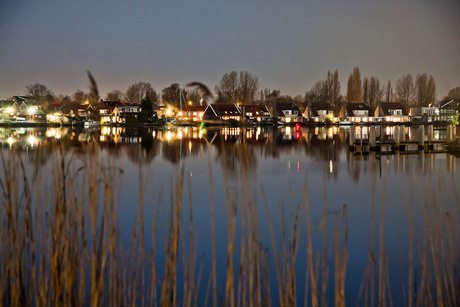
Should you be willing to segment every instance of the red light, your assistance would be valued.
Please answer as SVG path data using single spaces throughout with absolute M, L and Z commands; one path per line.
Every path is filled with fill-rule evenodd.
M 300 139 L 301 135 L 301 133 L 300 132 L 296 132 L 296 133 L 295 137 L 296 135 L 296 139 Z
M 301 125 L 300 124 L 296 124 L 295 126 L 295 130 L 298 131 L 302 130 L 301 129 Z

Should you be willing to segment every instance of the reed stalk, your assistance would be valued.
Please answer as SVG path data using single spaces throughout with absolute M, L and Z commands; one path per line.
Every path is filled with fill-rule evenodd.
M 145 165 L 139 164 L 138 200 L 128 246 L 123 246 L 118 210 L 123 184 L 123 171 L 112 161 L 106 160 L 97 144 L 91 144 L 85 154 L 71 155 L 63 149 L 55 153 L 45 169 L 27 167 L 18 153 L 10 151 L 7 158 L 1 154 L 0 203 L 0 305 L 17 306 L 146 306 L 192 306 L 202 305 L 249 306 L 272 306 L 272 290 L 276 288 L 280 300 L 274 305 L 291 306 L 299 304 L 299 289 L 304 289 L 304 306 L 328 305 L 345 306 L 354 300 L 346 295 L 349 250 L 349 206 L 345 205 L 335 212 L 328 211 L 327 180 L 323 181 L 322 202 L 319 221 L 313 222 L 307 185 L 303 187 L 302 204 L 295 204 L 293 200 L 296 191 L 290 190 L 289 204 L 271 204 L 264 187 L 253 180 L 249 165 L 251 150 L 243 145 L 237 153 L 239 177 L 234 187 L 228 168 L 223 170 L 224 186 L 224 204 L 215 203 L 213 173 L 209 160 L 211 243 L 212 263 L 197 267 L 199 246 L 198 231 L 203 229 L 195 221 L 191 179 L 187 177 L 186 188 L 189 192 L 184 196 L 184 168 L 179 169 L 171 182 L 171 197 L 166 203 L 161 190 L 157 202 L 152 196 L 152 217 L 144 216 L 147 197 L 155 186 Z M 378 260 L 374 253 L 376 214 L 376 182 L 373 178 L 368 254 L 358 298 L 358 304 L 370 305 L 455 306 L 459 304 L 459 244 L 458 219 L 460 211 L 457 187 L 440 179 L 438 186 L 420 193 L 423 217 L 423 230 L 417 233 L 414 219 L 415 201 L 411 184 L 407 210 L 409 234 L 407 259 L 401 258 L 400 263 L 407 263 L 407 277 L 403 276 L 404 302 L 394 302 L 389 253 L 385 240 L 386 180 L 384 176 L 378 224 Z M 226 250 L 218 251 L 216 232 L 216 210 L 226 210 Z M 217 272 L 217 254 L 222 252 L 226 258 L 226 271 L 220 277 Z M 259 223 L 268 227 L 270 244 L 266 247 L 262 243 L 264 238 Z M 205 298 L 199 292 L 202 276 L 209 276 Z M 164 250 L 158 247 L 157 235 L 165 235 Z M 150 251 L 144 238 L 150 229 L 152 238 Z M 300 261 L 305 263 L 305 279 L 297 268 Z M 270 267 L 274 267 L 276 280 L 270 280 Z M 453 194 L 454 202 L 450 204 L 444 195 Z M 259 210 L 265 210 L 267 216 L 260 219 Z M 302 245 L 306 247 L 305 255 L 298 254 Z M 165 259 L 164 267 L 159 267 L 159 259 Z M 259 209 L 258 192 L 263 196 Z M 329 272 L 334 281 L 328 284 Z M 315 247 L 314 240 L 320 240 L 320 245 Z M 275 230 L 275 220 L 281 227 Z M 305 285 L 297 282 L 304 279 Z

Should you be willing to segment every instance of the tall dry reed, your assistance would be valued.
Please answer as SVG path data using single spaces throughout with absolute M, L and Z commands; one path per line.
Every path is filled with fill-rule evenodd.
M 327 179 L 323 181 L 323 202 L 319 219 L 313 219 L 308 186 L 304 184 L 302 201 L 296 204 L 290 199 L 288 204 L 273 204 L 268 198 L 264 186 L 258 184 L 251 172 L 251 149 L 243 145 L 233 154 L 239 158 L 237 181 L 231 181 L 228 170 L 224 168 L 224 203 L 215 203 L 212 166 L 210 161 L 210 217 L 211 247 L 212 263 L 208 266 L 200 262 L 198 229 L 193 212 L 193 196 L 190 178 L 185 179 L 184 168 L 179 169 L 171 184 L 171 194 L 167 202 L 161 190 L 158 199 L 151 198 L 151 216 L 146 216 L 147 192 L 156 188 L 149 169 L 139 164 L 138 198 L 131 203 L 137 207 L 128 245 L 123 241 L 118 212 L 124 176 L 114 161 L 106 160 L 96 145 L 91 145 L 84 155 L 75 155 L 62 150 L 54 154 L 47 168 L 26 167 L 19 154 L 12 151 L 1 157 L 0 258 L 0 305 L 17 306 L 75 306 L 80 305 L 103 306 L 196 306 L 200 305 L 225 306 L 294 306 L 303 300 L 305 306 L 345 306 L 356 300 L 346 296 L 349 250 L 349 207 L 345 205 L 337 211 L 330 211 L 327 196 Z M 459 304 L 459 288 L 460 244 L 458 230 L 460 211 L 457 186 L 441 182 L 438 187 L 422 192 L 424 220 L 423 233 L 417 232 L 413 220 L 414 202 L 412 187 L 407 208 L 409 235 L 409 249 L 406 270 L 402 270 L 405 306 L 455 306 Z M 385 198 L 380 199 L 380 212 L 377 226 L 377 184 L 374 177 L 372 188 L 369 247 L 357 304 L 367 306 L 384 306 L 393 304 L 391 275 L 385 238 Z M 218 251 L 216 227 L 216 210 L 226 212 L 226 251 Z M 261 223 L 268 226 L 270 245 L 264 245 Z M 219 275 L 217 267 L 221 253 L 225 258 L 226 272 Z M 448 203 L 441 195 L 454 193 L 454 203 Z M 150 230 L 151 242 L 145 240 L 146 232 Z M 158 244 L 160 234 L 164 239 L 164 247 Z M 299 249 L 306 252 L 299 257 Z M 265 218 L 259 214 L 265 210 Z M 301 264 L 306 270 L 298 270 Z M 205 289 L 201 290 L 202 278 Z

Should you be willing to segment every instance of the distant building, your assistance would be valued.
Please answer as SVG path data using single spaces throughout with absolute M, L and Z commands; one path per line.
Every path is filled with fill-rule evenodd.
M 257 121 L 259 122 L 264 121 L 271 119 L 271 116 L 267 106 L 265 105 L 240 105 L 239 107 L 244 118 L 247 119 Z
M 10 121 L 11 118 L 19 113 L 20 109 L 18 104 L 13 100 L 1 100 L 0 103 L 0 121 Z
M 307 117 L 310 121 L 319 122 L 324 122 L 327 120 L 334 121 L 334 119 L 338 116 L 334 113 L 334 109 L 333 106 L 327 103 L 312 103 L 308 104 L 304 113 L 304 116 Z
M 202 120 L 205 111 L 207 107 L 208 106 L 201 106 L 185 105 L 182 110 L 177 112 L 177 120 L 182 121 L 193 121 L 198 122 Z
M 444 121 L 448 122 L 457 123 L 459 122 L 460 104 L 460 99 L 451 99 L 453 100 L 445 101 L 441 102 L 439 109 L 439 116 L 435 118 L 439 121 Z
M 410 116 L 412 120 L 416 121 L 427 122 L 432 122 L 436 120 L 436 117 L 439 117 L 439 107 L 429 106 L 431 107 L 416 106 L 418 107 L 411 107 L 409 111 L 409 116 Z
M 240 109 L 234 104 L 211 104 L 207 106 L 207 107 L 203 115 L 203 120 L 232 120 L 241 121 L 242 115 Z
M 137 114 L 141 112 L 142 110 L 141 106 L 139 104 L 131 103 L 125 103 L 117 106 L 121 114 Z
M 125 106 L 124 105 L 124 104 L 118 101 L 107 101 L 101 100 L 99 103 L 98 108 L 99 106 L 100 122 L 102 124 L 116 124 L 123 123 L 125 122 L 125 118 L 121 117 L 119 107 Z
M 35 110 L 34 108 L 30 108 L 28 109 L 23 111 L 18 114 L 18 117 L 24 118 L 27 122 L 28 121 L 39 123 L 46 123 L 47 121 L 46 113 L 41 110 Z
M 274 108 L 274 116 L 279 118 L 281 121 L 286 123 L 299 122 L 303 121 L 303 118 L 299 109 L 297 105 L 293 103 L 275 103 Z
M 343 106 L 340 112 L 340 117 L 344 118 L 351 122 L 352 123 L 359 123 L 363 122 L 364 123 L 373 121 L 373 115 L 369 106 L 364 103 L 347 103 L 347 105 Z
M 407 111 L 401 102 L 380 102 L 377 107 L 375 111 L 375 117 L 378 117 L 380 121 L 393 122 L 409 122 L 410 120 L 409 116 Z

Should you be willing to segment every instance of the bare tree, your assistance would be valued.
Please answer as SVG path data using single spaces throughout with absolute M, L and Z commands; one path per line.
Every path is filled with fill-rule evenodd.
M 384 93 L 385 101 L 388 102 L 392 101 L 393 99 L 393 90 L 392 85 L 390 80 L 388 80 L 387 86 L 385 88 Z
M 81 90 L 79 89 L 72 95 L 72 99 L 76 102 L 80 104 L 84 103 L 88 98 L 88 95 Z
M 222 103 L 236 103 L 238 98 L 238 93 L 239 85 L 238 74 L 236 71 L 232 71 L 232 72 L 224 74 L 218 85 L 215 86 L 215 90 L 217 97 L 217 101 L 215 102 Z
M 406 74 L 397 80 L 396 85 L 396 94 L 398 98 L 406 107 L 410 106 L 414 104 L 414 100 L 415 88 L 413 78 L 411 74 Z
M 187 93 L 183 87 L 182 89 L 178 83 L 174 83 L 169 86 L 163 89 L 162 92 L 162 99 L 164 103 L 169 104 L 175 106 L 179 108 L 181 107 L 181 104 L 185 104 L 187 101 Z M 182 96 L 181 98 L 181 94 L 182 92 Z
M 359 67 L 354 67 L 352 75 L 351 73 L 348 79 L 347 90 L 347 98 L 349 102 L 362 102 L 363 100 L 362 95 L 363 97 L 363 92 L 360 72 Z
M 460 87 L 455 87 L 457 88 L 454 88 L 450 90 L 449 91 L 447 97 L 445 97 L 446 101 L 448 98 L 448 100 L 455 99 L 459 99 L 460 97 Z
M 60 94 L 58 97 L 56 97 L 58 101 L 60 101 L 70 103 L 71 101 L 71 97 L 67 95 Z
M 244 104 L 249 104 L 254 102 L 256 93 L 257 93 L 259 86 L 259 84 L 258 77 L 254 76 L 250 73 L 246 71 L 240 71 L 239 78 L 238 97 L 240 102 Z
M 419 106 L 427 106 L 431 104 L 435 101 L 435 94 L 436 88 L 435 84 L 434 79 L 431 75 L 429 76 L 425 73 L 421 74 L 418 74 L 415 81 L 416 95 L 416 104 Z
M 434 79 L 434 78 L 431 74 L 428 81 L 428 91 L 427 100 L 428 104 L 431 104 L 435 103 L 436 99 L 436 85 Z
M 200 96 L 200 91 L 199 89 L 196 89 L 192 90 L 184 91 L 185 95 L 184 99 L 185 97 L 187 100 L 187 104 L 190 100 L 194 105 L 200 105 L 201 95 Z M 206 106 L 206 103 L 205 104 Z
M 148 82 L 136 82 L 127 89 L 125 97 L 125 100 L 129 102 L 140 104 L 142 100 L 146 97 L 147 97 L 155 104 L 158 100 L 158 95 L 151 84 Z
M 112 91 L 107 93 L 107 95 L 105 99 L 109 101 L 122 101 L 122 100 L 124 96 L 123 92 L 122 92 L 119 90 L 114 90 Z
M 33 97 L 37 102 L 41 103 L 47 100 L 48 99 L 53 97 L 51 92 L 46 85 L 36 82 L 35 84 L 27 85 L 26 87 L 26 91 L 25 93 Z
M 364 77 L 363 82 L 363 102 L 367 104 L 369 103 L 369 81 L 367 77 Z
M 378 78 L 371 76 L 369 83 L 368 90 L 368 101 L 367 103 L 370 108 L 373 113 L 378 103 L 382 98 L 383 94 L 383 90 L 381 90 L 380 86 L 380 82 Z
M 329 98 L 328 96 L 328 92 L 326 84 L 326 81 L 322 80 L 321 81 L 317 81 L 310 90 L 306 94 L 305 99 L 307 103 L 307 104 L 316 103 L 327 103 Z
M 340 82 L 338 76 L 338 72 L 336 69 L 333 75 L 329 70 L 327 77 L 325 81 L 325 89 L 327 93 L 327 101 L 330 105 L 334 105 L 338 100 L 339 102 L 340 92 Z
M 277 89 L 271 90 L 267 88 L 266 88 L 262 91 L 261 92 L 261 99 L 260 103 L 263 104 L 267 105 L 267 107 L 271 110 L 272 110 L 275 102 L 277 102 L 281 94 L 280 90 L 275 90 Z

